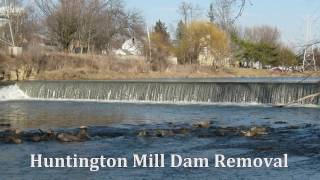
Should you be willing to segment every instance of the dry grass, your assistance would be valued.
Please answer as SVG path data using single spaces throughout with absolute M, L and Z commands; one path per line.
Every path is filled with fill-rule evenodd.
M 269 71 L 265 70 L 260 70 L 238 69 L 234 69 L 222 70 L 213 72 L 175 72 L 171 71 L 161 72 L 114 72 L 110 71 L 103 73 L 97 73 L 79 69 L 78 70 L 70 69 L 71 70 L 55 71 L 48 71 L 39 75 L 37 79 L 44 80 L 100 80 L 133 79 L 146 79 L 169 78 L 203 78 L 226 77 L 274 77 L 289 76 L 302 77 L 309 76 L 311 73 L 273 73 Z M 320 72 L 312 75 L 315 76 L 320 76 Z
M 24 79 L 47 80 L 99 80 L 122 79 L 133 79 L 156 78 L 180 78 L 223 77 L 260 77 L 293 76 L 308 76 L 311 72 L 299 73 L 293 73 L 287 72 L 281 73 L 268 70 L 241 69 L 237 68 L 222 69 L 216 70 L 209 66 L 187 65 L 170 65 L 165 71 L 155 72 L 151 70 L 151 65 L 145 62 L 143 58 L 139 57 L 121 57 L 93 55 L 81 55 L 47 52 L 49 53 L 42 53 L 35 50 L 31 50 L 24 53 L 22 57 L 14 59 L 0 54 L 0 68 L 4 69 L 9 66 L 11 70 L 22 68 L 30 74 L 33 74 L 33 77 L 27 77 Z M 320 76 L 320 72 L 311 74 L 314 76 Z

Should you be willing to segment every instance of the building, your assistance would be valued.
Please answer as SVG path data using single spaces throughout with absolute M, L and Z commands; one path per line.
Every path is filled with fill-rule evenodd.
M 120 56 L 143 56 L 143 43 L 135 38 L 131 38 L 131 39 L 126 40 L 122 45 L 121 49 L 114 50 L 113 53 Z
M 200 42 L 200 50 L 198 58 L 198 61 L 200 65 L 210 66 L 221 67 L 229 67 L 231 63 L 230 62 L 230 58 L 222 56 L 219 56 L 219 54 L 214 52 L 210 47 L 210 44 L 207 43 L 210 42 L 210 37 L 209 35 L 206 37 L 201 39 Z

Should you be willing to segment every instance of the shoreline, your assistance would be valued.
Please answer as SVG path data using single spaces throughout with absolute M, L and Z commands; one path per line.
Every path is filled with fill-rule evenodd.
M 191 73 L 185 72 L 148 72 L 144 73 L 128 72 L 94 72 L 96 73 L 86 71 L 72 70 L 63 72 L 59 71 L 46 71 L 39 74 L 32 78 L 23 79 L 18 81 L 14 80 L 0 80 L 1 84 L 13 82 L 26 81 L 83 81 L 81 80 L 90 81 L 106 81 L 110 80 L 121 81 L 126 80 L 130 81 L 149 80 L 155 80 L 168 79 L 172 80 L 181 79 L 207 79 L 230 78 L 320 78 L 320 72 L 273 72 L 270 70 L 266 70 L 244 69 L 232 68 L 234 69 L 228 69 L 220 70 L 213 72 L 195 72 Z
M 269 76 L 253 77 L 248 76 L 246 77 L 174 77 L 170 78 L 166 77 L 152 78 L 127 78 L 95 79 L 35 79 L 31 80 L 9 81 L 0 81 L 0 87 L 12 85 L 19 83 L 30 82 L 30 83 L 35 82 L 98 82 L 117 82 L 140 83 L 301 83 L 305 84 L 312 83 L 312 84 L 316 83 L 320 83 L 320 76 L 313 76 L 309 77 L 303 76 Z

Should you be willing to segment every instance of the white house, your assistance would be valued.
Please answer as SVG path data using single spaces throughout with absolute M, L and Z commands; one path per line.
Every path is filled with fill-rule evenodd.
M 123 44 L 121 48 L 122 49 L 113 50 L 114 54 L 122 56 L 126 56 L 130 55 L 139 56 L 143 55 L 143 43 L 135 38 L 131 38 L 131 39 L 126 40 Z

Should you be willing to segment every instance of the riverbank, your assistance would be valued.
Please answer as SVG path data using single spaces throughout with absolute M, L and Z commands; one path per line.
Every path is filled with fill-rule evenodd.
M 273 72 L 270 70 L 263 70 L 247 69 L 234 68 L 230 69 L 222 69 L 214 71 L 208 72 L 174 72 L 170 71 L 160 72 L 121 72 L 107 71 L 97 72 L 89 71 L 82 69 L 65 69 L 61 70 L 45 71 L 28 77 L 20 78 L 15 78 L 20 76 L 15 75 L 10 78 L 3 78 L 0 82 L 17 81 L 30 80 L 126 80 L 147 79 L 180 78 L 242 78 L 240 77 L 247 78 L 272 77 L 320 77 L 320 72 Z
M 320 72 L 273 72 L 270 70 L 262 70 L 235 68 L 228 69 L 221 69 L 214 71 L 206 71 L 184 72 L 170 71 L 170 70 L 163 72 L 109 72 L 90 72 L 82 70 L 78 70 L 74 69 L 59 71 L 61 70 L 53 71 L 47 71 L 42 73 L 35 77 L 35 80 L 122 80 L 148 79 L 171 78 L 221 78 L 244 77 L 310 77 L 320 77 Z
M 154 70 L 153 65 L 147 62 L 141 57 L 126 57 L 112 56 L 90 55 L 83 55 L 59 53 L 42 53 L 36 52 L 26 52 L 23 56 L 15 58 L 10 57 L 0 54 L 0 80 L 5 81 L 41 80 L 104 80 L 139 79 L 179 78 L 205 78 L 238 77 L 310 77 L 308 76 L 320 77 L 320 72 L 283 72 L 268 70 L 260 70 L 244 68 L 219 68 L 215 69 L 211 66 L 187 65 L 180 65 L 168 64 L 160 70 Z

